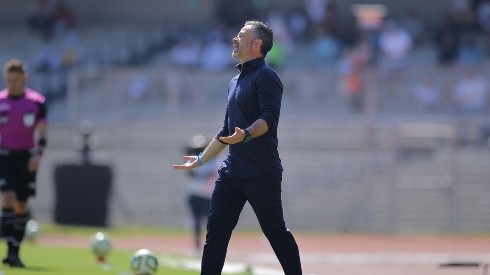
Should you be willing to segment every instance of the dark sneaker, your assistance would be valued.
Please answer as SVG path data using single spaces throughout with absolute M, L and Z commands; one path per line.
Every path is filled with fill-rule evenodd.
M 2 263 L 8 265 L 12 266 L 10 267 L 21 268 L 25 268 L 25 266 L 22 262 L 18 256 L 11 255 L 4 259 L 3 259 Z

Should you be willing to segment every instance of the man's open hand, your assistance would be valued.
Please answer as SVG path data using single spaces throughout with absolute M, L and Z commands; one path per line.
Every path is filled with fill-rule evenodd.
M 245 137 L 245 134 L 243 130 L 238 127 L 235 127 L 235 131 L 233 135 L 226 137 L 221 137 L 218 139 L 227 144 L 235 144 L 243 141 Z
M 182 170 L 190 170 L 198 167 L 199 165 L 197 160 L 197 156 L 183 156 L 183 158 L 186 162 L 184 164 L 178 165 L 173 165 L 174 170 L 175 169 Z

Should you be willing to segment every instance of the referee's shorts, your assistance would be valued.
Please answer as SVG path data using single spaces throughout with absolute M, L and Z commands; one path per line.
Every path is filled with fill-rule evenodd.
M 2 192 L 7 191 L 15 191 L 16 197 L 18 201 L 26 201 L 31 196 L 35 196 L 36 192 L 36 172 L 29 171 L 29 160 L 34 154 L 32 150 L 16 150 L 0 149 L 0 189 Z

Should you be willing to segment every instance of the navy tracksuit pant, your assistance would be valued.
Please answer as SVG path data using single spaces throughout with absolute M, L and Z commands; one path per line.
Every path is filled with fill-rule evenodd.
M 220 275 L 224 264 L 228 245 L 232 232 L 236 225 L 245 203 L 249 202 L 256 215 L 262 230 L 269 241 L 286 275 L 301 275 L 302 273 L 298 247 L 293 236 L 285 226 L 281 196 L 282 171 L 270 171 L 258 177 L 243 179 L 229 178 L 220 173 L 212 196 L 210 214 L 208 219 L 206 241 L 203 254 L 201 275 Z

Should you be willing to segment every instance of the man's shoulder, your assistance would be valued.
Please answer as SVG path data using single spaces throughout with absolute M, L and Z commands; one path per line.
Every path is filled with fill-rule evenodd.
M 2 89 L 4 90 L 0 90 L 0 100 L 6 99 L 8 97 L 8 93 L 7 89 Z
M 259 68 L 258 69 L 255 75 L 256 75 L 256 78 L 263 79 L 265 78 L 269 78 L 280 79 L 276 71 L 271 67 L 266 64 L 265 64 Z
M 45 103 L 46 100 L 44 96 L 40 93 L 36 91 L 29 88 L 26 88 L 25 92 L 26 96 L 27 99 L 37 103 Z
M 263 72 L 271 73 L 272 74 L 277 75 L 277 72 L 271 67 L 267 64 L 265 64 L 259 68 L 258 71 Z

